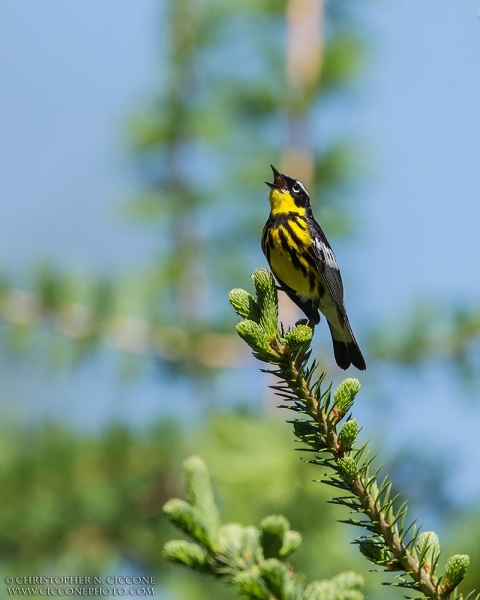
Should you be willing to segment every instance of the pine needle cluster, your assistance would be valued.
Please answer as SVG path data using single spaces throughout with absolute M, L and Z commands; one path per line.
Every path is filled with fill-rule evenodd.
M 399 494 L 392 496 L 392 483 L 388 477 L 379 480 L 380 468 L 372 469 L 376 456 L 371 454 L 366 444 L 358 445 L 357 438 L 361 428 L 350 412 L 360 387 L 359 380 L 351 378 L 345 379 L 332 394 L 332 387 L 324 385 L 325 373 L 321 373 L 315 381 L 313 376 L 318 373 L 318 362 L 310 360 L 313 331 L 304 320 L 286 331 L 278 323 L 278 301 L 275 281 L 270 273 L 262 268 L 253 274 L 256 297 L 241 289 L 234 289 L 230 294 L 230 301 L 237 314 L 243 319 L 237 326 L 237 332 L 250 347 L 255 357 L 270 364 L 271 368 L 263 370 L 277 377 L 279 383 L 270 387 L 287 403 L 280 406 L 295 412 L 297 416 L 291 421 L 296 436 L 312 454 L 310 462 L 320 467 L 323 472 L 320 481 L 338 490 L 338 495 L 330 502 L 346 507 L 351 515 L 341 522 L 363 528 L 365 532 L 355 540 L 361 553 L 379 570 L 396 574 L 387 584 L 406 588 L 410 594 L 407 598 L 479 600 L 480 596 L 472 592 L 465 597 L 457 592 L 457 587 L 465 576 L 469 565 L 469 557 L 465 555 L 453 555 L 447 561 L 443 573 L 439 573 L 440 543 L 434 532 L 421 532 L 415 520 L 408 520 L 408 502 L 401 502 Z

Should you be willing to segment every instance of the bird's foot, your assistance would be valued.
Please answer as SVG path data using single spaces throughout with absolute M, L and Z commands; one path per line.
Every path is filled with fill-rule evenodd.
M 315 321 L 312 319 L 306 319 L 304 318 L 297 321 L 296 321 L 295 325 L 305 325 L 309 327 L 313 330 L 315 329 L 315 325 L 316 325 Z

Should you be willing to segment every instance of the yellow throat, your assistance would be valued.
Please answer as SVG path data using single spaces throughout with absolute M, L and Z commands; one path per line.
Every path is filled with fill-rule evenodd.
M 305 216 L 305 208 L 297 206 L 292 196 L 287 189 L 270 189 L 269 198 L 271 209 L 271 213 L 274 215 L 285 213 L 295 213 L 301 216 Z

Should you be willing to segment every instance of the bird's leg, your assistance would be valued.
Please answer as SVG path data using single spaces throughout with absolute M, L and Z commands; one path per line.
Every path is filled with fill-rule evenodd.
M 305 319 L 300 319 L 297 321 L 296 321 L 295 325 L 305 325 L 309 327 L 313 330 L 315 329 L 315 325 L 317 324 L 315 322 L 312 318 L 308 319 L 303 318 Z

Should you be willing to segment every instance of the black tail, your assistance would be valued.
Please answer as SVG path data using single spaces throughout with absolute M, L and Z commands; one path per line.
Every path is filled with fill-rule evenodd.
M 348 344 L 348 351 L 351 362 L 351 364 L 360 370 L 366 370 L 366 363 L 364 358 L 356 341 L 357 340 L 353 340 L 352 342 Z
M 339 340 L 334 337 L 334 333 L 329 323 L 332 338 L 335 360 L 338 366 L 344 370 L 348 369 L 351 364 L 360 370 L 366 370 L 366 364 L 363 356 L 350 328 L 348 328 L 352 338 L 351 342 L 347 343 L 344 341 Z
M 336 340 L 332 333 L 332 338 L 335 360 L 338 366 L 343 369 L 346 370 L 351 364 L 348 348 L 347 344 L 345 342 Z

